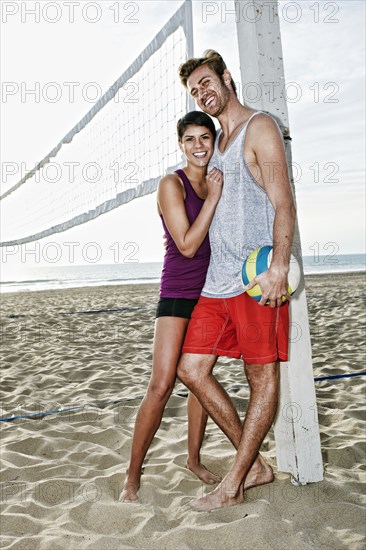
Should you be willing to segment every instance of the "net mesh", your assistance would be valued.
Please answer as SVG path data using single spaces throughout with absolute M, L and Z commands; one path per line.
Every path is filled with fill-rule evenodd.
M 2 247 L 33 241 L 88 221 L 129 201 L 155 191 L 161 175 L 181 165 L 181 155 L 176 143 L 176 120 L 189 108 L 187 96 L 177 76 L 177 67 L 187 58 L 190 23 L 187 19 L 187 11 L 184 4 L 168 22 L 142 53 L 111 87 L 91 110 L 33 170 L 25 175 L 19 183 L 2 196 Z

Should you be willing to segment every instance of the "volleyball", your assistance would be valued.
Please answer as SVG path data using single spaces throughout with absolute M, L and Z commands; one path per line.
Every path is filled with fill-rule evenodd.
M 273 246 L 264 246 L 257 248 L 248 256 L 244 262 L 242 270 L 242 279 L 244 286 L 248 285 L 254 278 L 267 270 L 270 266 L 272 258 L 273 250 Z M 299 285 L 301 273 L 299 264 L 296 258 L 291 254 L 290 261 L 290 267 L 288 275 L 288 291 L 289 295 L 293 295 Z M 246 291 L 249 295 L 258 302 L 262 299 L 262 292 L 260 287 L 257 283 L 252 289 Z M 282 301 L 286 301 L 286 298 L 282 296 Z

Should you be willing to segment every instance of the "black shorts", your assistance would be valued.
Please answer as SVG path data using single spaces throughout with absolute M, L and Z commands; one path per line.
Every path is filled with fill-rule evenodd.
M 160 298 L 157 307 L 156 318 L 166 316 L 177 317 L 189 319 L 191 318 L 191 314 L 194 308 L 198 301 L 198 299 L 176 298 Z

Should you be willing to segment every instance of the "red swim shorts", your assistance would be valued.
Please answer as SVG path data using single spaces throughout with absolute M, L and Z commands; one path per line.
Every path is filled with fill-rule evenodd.
M 241 357 L 246 364 L 263 364 L 273 362 L 277 360 L 288 361 L 289 311 L 289 303 L 285 302 L 280 307 L 272 308 L 268 306 L 261 306 L 245 292 L 233 298 L 209 298 L 201 296 L 193 311 L 181 353 L 208 354 L 237 358 Z

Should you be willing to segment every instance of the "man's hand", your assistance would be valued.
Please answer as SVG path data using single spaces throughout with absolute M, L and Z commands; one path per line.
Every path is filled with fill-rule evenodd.
M 281 306 L 283 296 L 288 300 L 292 299 L 288 292 L 288 269 L 271 266 L 268 270 L 254 278 L 245 288 L 245 290 L 250 290 L 258 283 L 262 292 L 262 297 L 258 304 L 262 306 L 266 304 L 268 300 L 271 308 L 277 307 Z

